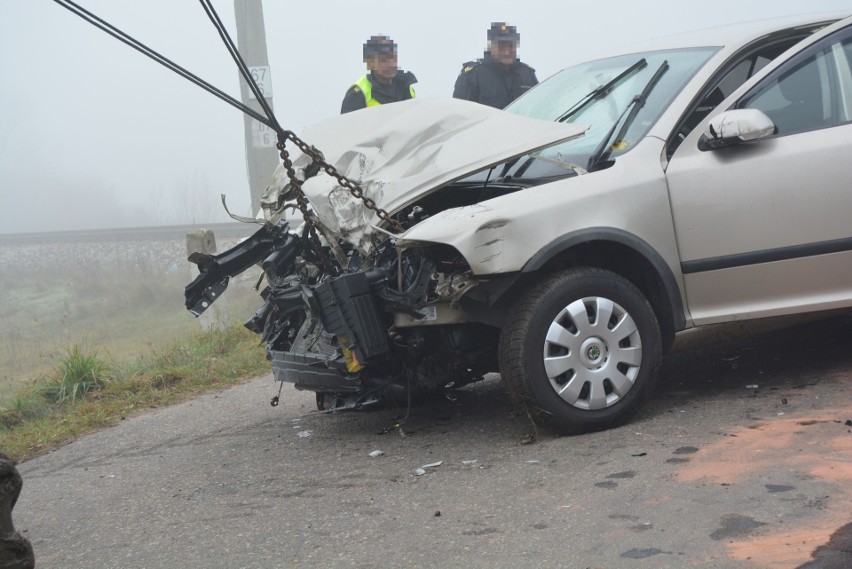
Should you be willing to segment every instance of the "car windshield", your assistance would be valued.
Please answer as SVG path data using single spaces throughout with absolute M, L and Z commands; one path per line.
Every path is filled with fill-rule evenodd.
M 609 157 L 613 158 L 630 150 L 648 131 L 686 83 L 718 48 L 706 47 L 631 54 L 584 63 L 562 70 L 508 106 L 506 110 L 516 114 L 550 121 L 563 120 L 590 126 L 584 136 L 546 148 L 535 155 L 537 165 L 522 160 L 517 163 L 526 164 L 521 177 L 516 172 L 514 178 L 558 175 L 556 163 L 578 165 L 585 168 L 589 158 L 608 135 L 635 97 L 643 92 L 659 69 L 667 62 L 668 68 L 652 86 L 644 103 L 627 126 L 619 140 L 613 140 Z

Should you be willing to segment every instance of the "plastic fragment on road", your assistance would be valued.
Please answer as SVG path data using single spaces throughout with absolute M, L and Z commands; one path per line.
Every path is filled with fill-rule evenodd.
M 371 452 L 370 451 L 369 456 L 374 458 L 377 457 L 384 455 L 383 451 L 379 450 L 375 450 Z
M 425 464 L 420 467 L 416 468 L 411 471 L 412 475 L 417 476 L 421 476 L 426 474 L 426 468 L 434 468 L 439 466 L 444 463 L 441 459 L 441 461 L 433 462 L 434 463 Z
M 309 437 L 312 433 L 312 431 L 310 430 L 305 430 L 297 433 L 298 437 L 301 438 L 305 438 Z
M 474 464 L 478 461 L 475 459 L 471 459 L 473 460 L 463 460 L 461 464 L 470 465 Z

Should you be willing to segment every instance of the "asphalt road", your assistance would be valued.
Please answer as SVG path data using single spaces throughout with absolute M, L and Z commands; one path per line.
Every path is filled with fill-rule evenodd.
M 313 395 L 285 387 L 279 408 L 268 405 L 276 390 L 270 377 L 258 378 L 238 387 L 133 418 L 19 466 L 25 484 L 14 514 L 15 524 L 33 543 L 39 568 L 169 568 L 374 567 L 761 568 L 849 569 L 852 559 L 852 318 L 844 317 L 672 354 L 665 360 L 662 384 L 639 418 L 625 427 L 578 437 L 556 437 L 541 431 L 534 443 L 524 444 L 531 427 L 526 418 L 513 413 L 497 378 L 461 390 L 455 402 L 444 400 L 412 409 L 402 436 L 397 429 L 381 434 L 401 411 L 326 415 L 314 414 Z M 414 469 L 441 461 L 417 477 Z

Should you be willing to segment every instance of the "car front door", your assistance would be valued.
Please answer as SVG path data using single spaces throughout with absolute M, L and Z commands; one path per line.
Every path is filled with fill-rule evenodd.
M 834 308 L 852 305 L 852 81 L 852 26 L 846 26 L 816 39 L 777 66 L 768 67 L 765 76 L 734 94 L 720 109 L 749 108 L 762 110 L 777 125 L 775 134 L 755 142 L 710 150 L 699 150 L 698 140 L 709 120 L 704 120 L 681 144 L 670 160 L 666 171 L 688 308 L 695 324 L 700 324 Z

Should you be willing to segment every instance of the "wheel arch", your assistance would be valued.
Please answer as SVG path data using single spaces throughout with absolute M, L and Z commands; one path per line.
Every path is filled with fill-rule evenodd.
M 603 227 L 580 230 L 561 236 L 544 247 L 526 263 L 520 273 L 526 277 L 536 273 L 549 273 L 569 267 L 580 266 L 596 267 L 614 272 L 627 279 L 637 287 L 649 301 L 657 316 L 662 331 L 664 352 L 671 347 L 676 332 L 685 328 L 685 317 L 681 294 L 674 274 L 660 254 L 645 241 L 633 234 L 620 229 Z M 528 280 L 522 277 L 519 282 Z

